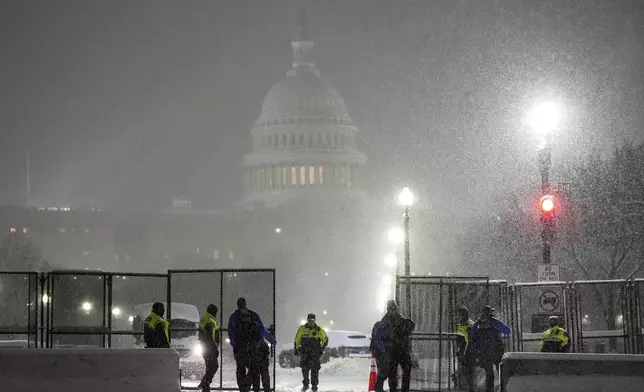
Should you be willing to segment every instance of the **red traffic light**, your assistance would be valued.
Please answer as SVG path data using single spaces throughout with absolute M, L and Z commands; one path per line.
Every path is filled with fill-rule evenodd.
M 553 196 L 551 195 L 544 195 L 540 200 L 540 207 L 541 211 L 548 213 L 550 213 L 554 211 L 555 207 L 555 201 Z

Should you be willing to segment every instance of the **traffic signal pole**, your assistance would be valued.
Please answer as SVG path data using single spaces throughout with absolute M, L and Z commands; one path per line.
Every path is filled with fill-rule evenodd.
M 542 240 L 543 250 L 542 252 L 544 264 L 550 264 L 551 260 L 551 244 L 554 237 L 554 217 L 544 217 L 544 212 L 542 208 L 541 212 L 542 216 Z M 544 148 L 539 151 L 539 166 L 541 174 L 542 186 L 541 192 L 542 197 L 547 195 L 550 193 L 549 172 L 551 164 L 551 149 L 548 143 Z

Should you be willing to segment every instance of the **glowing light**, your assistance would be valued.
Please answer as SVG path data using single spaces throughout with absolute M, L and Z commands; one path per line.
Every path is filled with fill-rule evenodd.
M 306 324 L 307 321 L 305 319 L 301 319 L 300 322 L 300 324 Z
M 385 285 L 390 285 L 392 281 L 392 276 L 387 274 L 382 277 L 383 283 Z
M 385 265 L 389 268 L 393 268 L 396 266 L 397 262 L 397 258 L 395 254 L 391 253 L 385 256 Z
M 51 302 L 51 298 L 46 294 L 45 293 L 42 297 L 42 301 L 43 303 L 47 303 Z
M 327 310 L 324 310 L 323 313 L 325 316 L 327 314 Z
M 554 131 L 559 125 L 562 115 L 560 106 L 553 102 L 542 102 L 532 108 L 526 115 L 524 119 L 524 124 L 531 128 L 536 134 L 544 135 Z
M 327 272 L 325 272 L 325 276 L 328 276 L 330 274 Z
M 280 227 L 276 227 L 275 229 L 275 233 L 279 234 L 280 232 L 281 234 L 282 230 Z
M 334 321 L 332 320 L 330 320 L 330 324 L 333 325 L 334 323 Z
M 228 338 L 226 338 L 226 343 L 230 343 L 230 339 Z
M 86 312 L 90 312 L 92 310 L 93 306 L 91 303 L 86 301 L 87 302 L 83 302 L 81 306 L 82 310 L 84 310 Z
M 193 346 L 192 352 L 194 355 L 201 356 L 203 353 L 203 348 L 201 344 L 198 343 Z
M 399 227 L 393 227 L 387 232 L 389 242 L 390 242 L 395 245 L 398 245 L 402 243 L 404 239 L 404 231 Z
M 551 212 L 554 210 L 555 206 L 554 197 L 551 195 L 544 195 L 540 200 L 540 207 L 543 212 Z
M 134 320 L 134 316 L 129 316 L 128 319 L 128 320 L 131 324 Z
M 405 187 L 401 192 L 398 197 L 399 202 L 402 206 L 406 207 L 410 207 L 414 202 L 414 195 L 410 189 L 411 188 Z
M 326 333 L 327 331 L 328 333 L 329 329 L 328 327 L 324 327 L 323 329 Z
M 112 313 L 115 317 L 119 317 L 120 316 L 122 312 L 120 308 L 118 307 L 114 307 L 112 310 Z

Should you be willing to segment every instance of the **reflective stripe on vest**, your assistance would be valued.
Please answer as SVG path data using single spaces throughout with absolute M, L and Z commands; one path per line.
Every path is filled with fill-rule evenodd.
M 207 326 L 212 323 L 212 335 L 213 341 L 215 338 L 217 329 L 219 328 L 215 318 L 211 313 L 205 311 L 204 315 L 199 324 L 199 328 L 204 331 L 205 331 Z

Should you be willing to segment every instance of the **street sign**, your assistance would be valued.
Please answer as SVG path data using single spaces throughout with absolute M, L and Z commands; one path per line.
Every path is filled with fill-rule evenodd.
M 558 265 L 539 265 L 538 267 L 537 282 L 555 282 L 560 281 L 560 270 Z
M 560 306 L 560 302 L 559 295 L 555 291 L 547 290 L 542 292 L 539 298 L 539 306 L 540 312 L 545 312 L 550 313 L 554 312 L 558 310 Z

